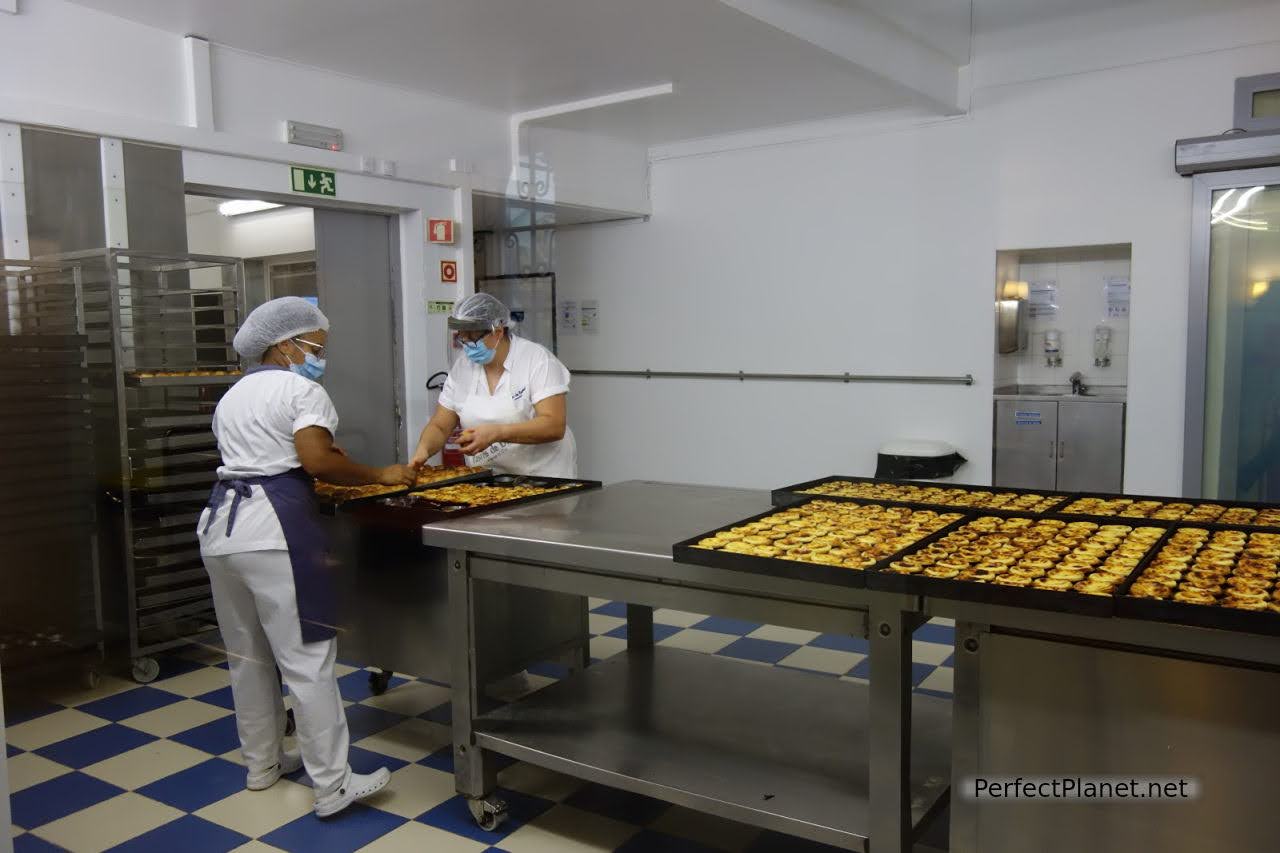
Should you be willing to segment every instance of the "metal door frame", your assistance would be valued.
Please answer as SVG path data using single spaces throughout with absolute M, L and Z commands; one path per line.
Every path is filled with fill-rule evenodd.
M 1205 416 L 1204 410 L 1207 380 L 1207 344 L 1210 256 L 1210 213 L 1214 191 L 1250 185 L 1280 186 L 1280 166 L 1194 175 L 1191 224 L 1189 292 L 1186 361 L 1186 386 L 1183 461 L 1183 496 L 1200 498 L 1203 487 Z

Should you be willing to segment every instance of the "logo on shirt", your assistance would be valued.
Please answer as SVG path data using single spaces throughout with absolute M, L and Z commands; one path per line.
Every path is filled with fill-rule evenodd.
M 517 391 L 513 392 L 512 397 L 513 402 L 520 400 L 523 396 L 527 390 L 527 386 L 524 388 L 522 388 Z

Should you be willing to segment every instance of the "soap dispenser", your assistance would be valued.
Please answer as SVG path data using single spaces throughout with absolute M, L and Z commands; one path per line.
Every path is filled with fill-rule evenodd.
M 1044 352 L 1047 366 L 1052 367 L 1060 367 L 1062 364 L 1061 345 L 1061 335 L 1060 330 L 1054 329 L 1050 329 L 1045 331 L 1044 342 Z
M 1094 331 L 1094 340 L 1093 349 L 1095 367 L 1108 367 L 1111 363 L 1111 341 L 1112 331 L 1110 327 L 1104 324 L 1096 327 Z

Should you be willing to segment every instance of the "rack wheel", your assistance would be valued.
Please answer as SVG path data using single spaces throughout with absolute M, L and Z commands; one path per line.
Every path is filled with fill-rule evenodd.
M 388 688 L 392 677 L 392 671 L 383 670 L 375 673 L 370 673 L 369 678 L 369 685 L 371 692 L 375 695 L 383 695 Z
M 84 688 L 90 690 L 96 689 L 99 685 L 101 680 L 101 673 L 95 668 L 89 667 L 84 670 L 81 675 L 81 683 Z
M 132 676 L 135 681 L 142 684 L 147 684 L 152 682 L 158 677 L 160 670 L 159 663 L 154 658 L 148 657 L 137 658 L 133 661 Z
M 287 712 L 285 732 L 285 736 L 293 736 L 296 732 L 296 721 L 293 709 L 288 709 Z
M 481 799 L 469 799 L 467 803 L 470 811 L 478 826 L 488 832 L 494 831 L 508 818 L 507 803 L 495 796 Z

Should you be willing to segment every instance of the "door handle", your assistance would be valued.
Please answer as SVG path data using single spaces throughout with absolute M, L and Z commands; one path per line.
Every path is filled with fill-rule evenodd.
M 1051 460 L 1055 458 L 1056 454 L 1056 442 L 1051 440 L 1049 443 L 1050 450 L 1049 457 Z
M 1060 460 L 1065 458 L 1065 441 L 1060 441 L 1058 445 L 1058 459 Z

